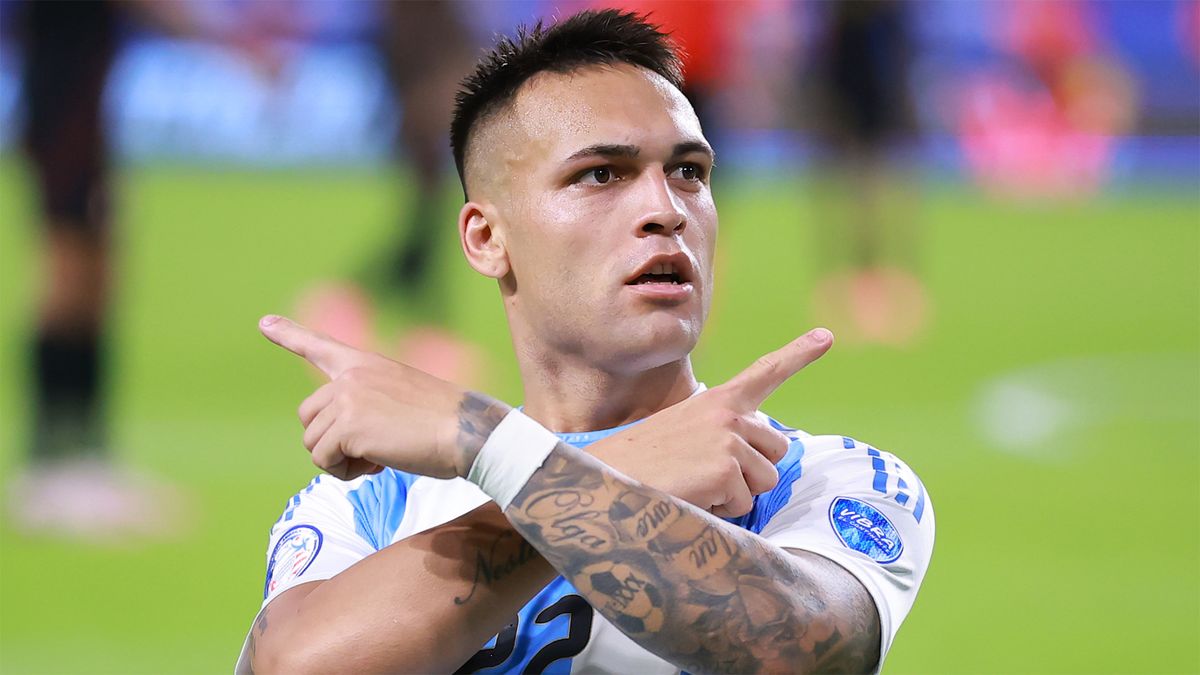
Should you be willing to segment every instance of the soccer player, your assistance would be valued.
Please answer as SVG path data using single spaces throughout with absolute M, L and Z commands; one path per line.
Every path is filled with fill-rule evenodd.
M 270 340 L 310 361 L 331 378 L 298 408 L 313 462 L 326 471 L 289 501 L 270 537 L 264 602 L 238 659 L 238 672 L 713 672 L 869 671 L 878 668 L 915 597 L 931 556 L 935 515 L 917 477 L 895 457 L 843 436 L 810 436 L 769 419 L 757 409 L 773 390 L 832 346 L 832 335 L 819 328 L 766 356 L 726 383 L 707 389 L 694 378 L 690 358 L 709 310 L 717 219 L 709 185 L 713 154 L 680 87 L 678 61 L 665 35 L 635 15 L 608 10 L 585 13 L 502 40 L 464 82 L 452 126 L 452 143 L 467 198 L 457 221 L 462 248 L 473 269 L 497 280 L 522 374 L 525 407 L 518 409 L 380 356 L 351 348 L 277 316 L 264 317 L 259 327 Z
M 14 13 L 23 53 L 23 97 L 27 122 L 23 137 L 39 199 L 39 223 L 43 237 L 37 254 L 44 279 L 36 303 L 36 326 L 30 340 L 33 427 L 27 466 L 11 483 L 7 507 L 13 522 L 23 531 L 87 541 L 125 535 L 165 534 L 168 521 L 161 513 L 178 508 L 176 490 L 123 467 L 109 446 L 106 392 L 109 373 L 111 283 L 115 264 L 111 207 L 112 162 L 102 108 L 108 74 L 121 46 L 122 18 L 132 18 L 157 31 L 180 37 L 222 39 L 204 28 L 186 3 L 140 0 L 124 1 L 22 2 Z
M 817 263 L 830 267 L 815 285 L 812 306 L 817 313 L 845 327 L 839 335 L 868 343 L 901 346 L 917 341 L 927 322 L 930 308 L 927 295 L 918 274 L 920 241 L 919 191 L 905 182 L 906 172 L 888 155 L 915 137 L 916 128 L 907 87 L 913 6 L 883 0 L 820 4 L 825 20 L 824 43 L 814 56 L 818 96 L 823 99 L 822 132 L 828 163 L 824 172 L 835 180 L 821 191 L 829 221 L 817 230 Z

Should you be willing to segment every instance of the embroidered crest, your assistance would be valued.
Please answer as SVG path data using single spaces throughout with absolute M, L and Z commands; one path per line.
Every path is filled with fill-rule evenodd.
M 867 503 L 854 499 L 839 496 L 832 502 L 829 513 L 830 523 L 841 541 L 850 549 L 861 552 L 881 564 L 891 563 L 898 559 L 903 549 L 903 544 L 898 531 L 882 513 Z

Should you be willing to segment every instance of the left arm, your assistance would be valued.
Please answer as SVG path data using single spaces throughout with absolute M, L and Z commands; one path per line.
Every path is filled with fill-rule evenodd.
M 690 672 L 864 672 L 875 668 L 880 650 L 880 629 L 876 606 L 864 587 L 844 568 L 814 553 L 785 551 L 764 539 L 671 496 L 638 483 L 570 445 L 559 443 L 504 511 L 519 533 L 571 582 L 596 610 L 645 648 Z
M 523 444 L 520 435 L 485 448 L 510 411 L 509 406 L 375 355 L 363 353 L 277 317 L 267 317 L 259 324 L 269 339 L 310 361 L 332 379 L 300 405 L 306 443 L 315 464 L 343 479 L 385 466 L 433 477 L 469 477 L 502 506 L 513 527 L 601 613 L 642 647 L 692 672 L 759 672 L 868 671 L 878 664 L 881 631 L 878 612 L 868 591 L 845 569 L 813 553 L 790 553 L 685 502 L 636 481 L 561 441 L 536 424 L 529 424 L 529 448 L 502 446 Z M 750 415 L 777 386 L 829 349 L 829 334 L 816 331 L 757 361 L 732 380 L 703 395 L 728 399 L 728 410 Z M 539 458 L 520 464 L 521 450 L 532 450 Z M 737 461 L 726 465 L 742 477 Z

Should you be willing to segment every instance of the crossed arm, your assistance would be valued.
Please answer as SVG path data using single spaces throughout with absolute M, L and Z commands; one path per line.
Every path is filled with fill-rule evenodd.
M 632 480 L 577 449 L 561 441 L 504 512 L 517 531 L 575 586 L 592 607 L 646 649 L 690 672 L 862 672 L 875 667 L 880 649 L 879 620 L 872 600 L 856 579 L 838 565 L 814 554 L 785 552 L 752 533 L 721 520 L 685 502 Z M 499 419 L 494 405 L 468 424 L 478 435 L 463 447 L 477 451 Z M 480 405 L 464 405 L 463 410 L 479 410 Z
M 881 631 L 875 606 L 864 588 L 844 569 L 821 556 L 801 551 L 788 552 L 683 501 L 632 480 L 582 451 L 560 442 L 503 514 L 492 502 L 446 524 L 395 543 L 327 581 L 308 584 L 287 591 L 264 609 L 250 634 L 256 671 L 397 670 L 447 673 L 463 663 L 559 572 L 566 577 L 593 607 L 643 647 L 690 672 L 864 672 L 876 666 Z M 460 435 L 465 452 L 477 452 L 508 408 L 469 393 L 461 406 Z
M 786 438 L 754 420 L 753 412 L 772 389 L 828 347 L 800 340 L 723 385 L 659 413 L 630 431 L 588 447 L 600 460 L 560 441 L 503 512 L 491 503 L 446 524 L 390 545 L 328 580 L 302 585 L 282 593 L 264 609 L 251 633 L 251 659 L 257 671 L 451 671 L 462 664 L 558 573 L 566 577 L 594 608 L 644 648 L 691 672 L 845 672 L 870 670 L 876 665 L 880 644 L 879 616 L 867 591 L 849 572 L 819 555 L 784 550 L 701 509 L 736 503 L 741 514 L 749 510 L 749 495 L 768 491 L 778 477 L 773 467 L 786 449 Z M 339 475 L 386 465 L 434 476 L 465 475 L 482 445 L 511 408 L 477 393 L 463 392 L 445 402 L 446 384 L 376 355 L 364 355 L 285 325 L 288 332 L 267 336 L 317 364 L 333 379 L 300 407 L 313 462 Z M 397 445 L 394 420 L 403 415 L 417 422 L 425 409 L 452 410 L 453 429 L 431 428 L 426 441 Z M 646 469 L 650 456 L 676 458 L 672 470 Z M 672 449 L 659 447 L 659 439 L 684 434 L 692 443 Z M 632 445 L 634 460 L 609 451 Z M 724 476 L 703 470 L 726 466 Z M 764 465 L 773 480 L 763 483 Z

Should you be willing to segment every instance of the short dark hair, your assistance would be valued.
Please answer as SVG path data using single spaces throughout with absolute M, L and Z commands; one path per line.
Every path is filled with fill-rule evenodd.
M 483 56 L 472 73 L 463 80 L 458 91 L 451 129 L 451 145 L 459 177 L 466 195 L 465 156 L 471 132 L 477 123 L 512 101 L 522 85 L 540 72 L 568 73 L 582 66 L 628 64 L 644 68 L 660 75 L 677 88 L 682 89 L 683 81 L 681 61 L 675 43 L 657 26 L 649 23 L 646 16 L 614 9 L 582 11 L 547 28 L 540 19 L 534 26 L 518 26 L 515 38 L 501 37 L 492 50 Z

